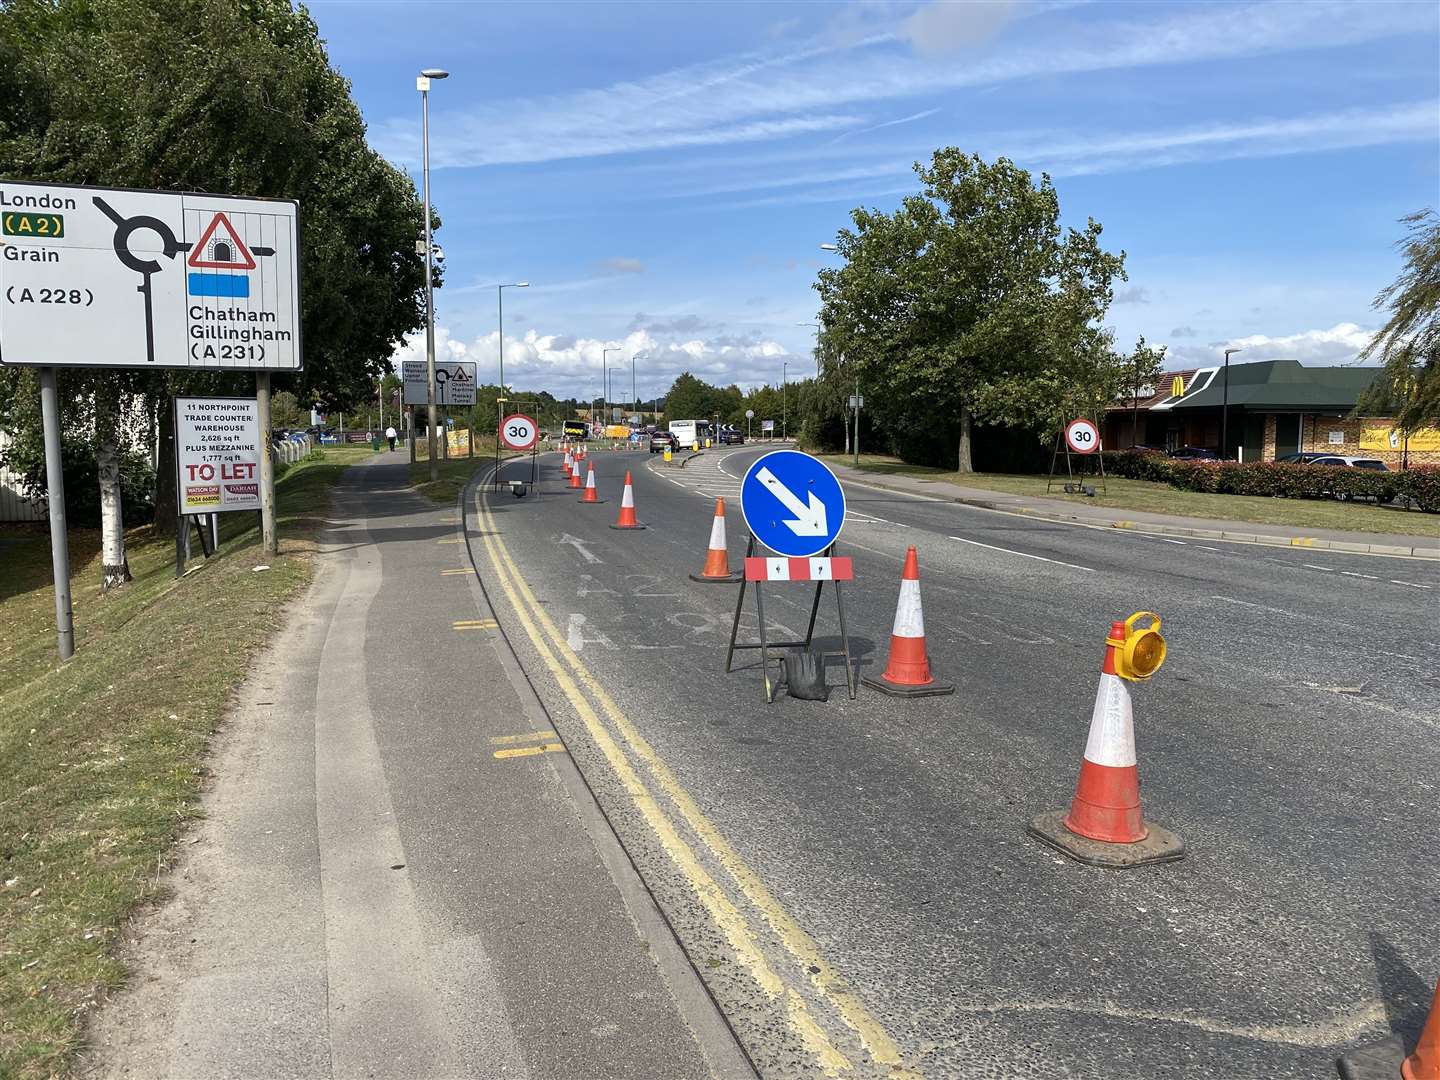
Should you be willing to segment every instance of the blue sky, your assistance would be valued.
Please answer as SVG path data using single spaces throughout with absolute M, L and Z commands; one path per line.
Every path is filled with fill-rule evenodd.
M 378 150 L 418 175 L 420 110 L 413 76 L 430 65 L 453 72 L 431 92 L 432 193 L 441 217 L 448 283 L 436 299 L 443 356 L 474 359 L 493 380 L 498 349 L 494 283 L 530 280 L 531 288 L 505 292 L 506 382 L 581 397 L 599 394 L 602 347 L 623 367 L 611 397 L 630 397 L 629 358 L 637 352 L 638 394 L 653 397 L 684 368 L 715 382 L 762 383 L 811 369 L 815 272 L 830 256 L 819 250 L 858 204 L 887 209 L 917 186 L 910 165 L 945 144 L 1052 174 L 1067 223 L 1100 220 L 1108 248 L 1126 250 L 1129 274 L 1106 321 L 1125 345 L 1140 334 L 1169 346 L 1173 367 L 1211 362 L 1227 344 L 1241 344 L 1249 361 L 1292 356 L 1312 364 L 1349 362 L 1381 321 L 1370 302 L 1398 271 L 1399 216 L 1440 200 L 1440 8 L 1430 2 L 1116 3 L 1046 0 L 956 3 L 318 3 L 312 9 L 335 64 L 350 79 Z

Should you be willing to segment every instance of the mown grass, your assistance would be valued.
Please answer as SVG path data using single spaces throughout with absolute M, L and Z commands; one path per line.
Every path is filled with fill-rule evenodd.
M 914 476 L 964 487 L 1045 498 L 1077 504 L 1203 518 L 1310 529 L 1328 529 L 1434 537 L 1440 534 L 1440 516 L 1364 502 L 1289 499 L 1183 491 L 1162 483 L 1125 478 L 1107 477 L 1104 492 L 1093 497 L 1064 494 L 1057 483 L 1047 495 L 1047 476 L 980 473 L 962 475 L 950 470 L 911 465 L 889 456 L 861 454 L 860 470 L 874 474 Z M 853 463 L 849 455 L 826 455 L 827 459 L 842 465 Z
M 171 846 L 196 809 L 207 742 L 251 659 L 282 622 L 286 605 L 311 579 L 314 529 L 323 519 L 328 493 L 345 467 L 371 453 L 368 447 L 327 448 L 290 467 L 277 483 L 278 557 L 262 554 L 255 514 L 225 514 L 220 552 L 175 580 L 173 540 L 139 528 L 126 537 L 133 582 L 106 595 L 99 590 L 99 533 L 79 530 L 70 535 L 77 655 L 63 666 L 56 658 L 48 533 L 41 527 L 6 527 L 0 532 L 0 761 L 0 1047 L 0 1078 L 64 1076 L 77 1048 L 85 1014 L 126 976 L 113 948 L 120 926 L 136 906 L 155 898 Z
M 496 440 L 493 436 L 481 436 L 476 438 L 473 458 L 461 452 L 457 457 L 453 452 L 450 458 L 437 461 L 438 478 L 432 482 L 429 478 L 428 448 L 424 439 L 417 442 L 417 455 L 415 463 L 410 466 L 410 480 L 416 491 L 433 501 L 440 503 L 454 503 L 476 470 L 495 458 Z M 501 451 L 501 461 L 521 455 L 512 451 Z

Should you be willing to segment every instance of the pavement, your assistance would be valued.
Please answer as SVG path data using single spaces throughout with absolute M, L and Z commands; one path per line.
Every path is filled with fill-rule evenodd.
M 498 621 L 557 730 L 708 988 L 764 1077 L 1261 1078 L 1279 1080 L 1332 1076 L 1338 1052 L 1393 1033 L 1414 1038 L 1438 977 L 1440 725 L 1440 567 L 1428 559 L 1095 527 L 851 482 L 842 553 L 854 556 L 857 580 L 843 592 L 850 640 L 860 675 L 883 666 L 905 548 L 918 546 L 931 664 L 958 688 L 954 696 L 900 701 L 863 688 L 851 702 L 836 661 L 828 664 L 829 701 L 765 700 L 753 652 L 726 675 L 723 664 L 740 588 L 689 581 L 703 562 L 715 496 L 727 498 L 731 564 L 744 553 L 739 477 L 763 448 L 711 450 L 679 466 L 639 452 L 592 453 L 603 504 L 585 507 L 563 485 L 556 455 L 541 456 L 541 487 L 523 500 L 475 487 L 466 503 L 466 536 Z M 1133 690 L 1145 817 L 1186 839 L 1184 861 L 1123 871 L 1080 866 L 1025 835 L 1031 817 L 1068 806 L 1081 760 L 1109 622 L 1140 609 L 1160 612 L 1171 652 L 1162 671 Z M 773 633 L 803 636 L 812 593 L 799 584 L 769 587 L 765 608 Z M 641 531 L 614 531 L 623 470 L 631 470 Z M 816 629 L 818 647 L 839 646 L 828 589 Z M 748 596 L 740 613 L 741 639 L 754 640 L 757 616 Z
M 832 470 L 847 480 L 885 490 L 949 500 L 957 503 L 1104 528 L 1131 529 L 1166 535 L 1343 551 L 1440 559 L 1440 518 L 1429 516 L 1434 526 L 1429 536 L 1302 528 L 1126 510 L 1086 504 L 1075 499 L 1065 500 L 1005 493 L 922 477 L 902 475 L 884 476 L 831 461 Z
M 748 1077 L 754 1072 L 603 814 L 511 651 L 475 573 L 457 509 L 422 501 L 409 491 L 404 453 L 390 453 L 350 470 L 337 489 L 315 583 L 241 692 L 217 744 L 204 814 L 168 882 L 174 898 L 138 924 L 130 954 L 137 978 L 97 1019 L 84 1076 L 194 1078 L 443 1078 Z

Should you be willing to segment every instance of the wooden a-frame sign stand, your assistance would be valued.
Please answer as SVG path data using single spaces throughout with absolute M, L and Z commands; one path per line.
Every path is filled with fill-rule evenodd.
M 835 544 L 831 544 L 815 562 L 823 562 L 827 568 L 841 563 L 846 568 L 833 577 L 775 578 L 750 574 L 750 568 L 758 563 L 812 564 L 810 559 L 754 559 L 756 542 L 753 534 L 748 541 L 745 560 L 745 578 L 740 584 L 726 657 L 725 673 L 731 672 L 735 651 L 757 648 L 761 654 L 761 668 L 767 705 L 773 703 L 785 681 L 784 656 L 774 659 L 780 666 L 780 675 L 772 682 L 770 670 L 770 650 L 798 648 L 810 650 L 824 586 L 828 580 L 834 590 L 842 649 L 819 653 L 821 658 L 840 656 L 844 659 L 847 688 L 850 700 L 856 698 L 856 685 L 845 619 L 841 580 L 851 580 L 848 557 L 842 560 L 834 558 Z M 815 589 L 805 639 L 796 641 L 769 641 L 763 601 L 763 586 L 766 581 L 814 581 Z M 738 641 L 738 632 L 744 605 L 746 586 L 753 583 L 759 636 L 759 642 L 743 643 Z

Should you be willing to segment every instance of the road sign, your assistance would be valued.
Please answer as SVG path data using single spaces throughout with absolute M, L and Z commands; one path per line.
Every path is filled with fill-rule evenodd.
M 780 555 L 801 558 L 817 555 L 834 542 L 842 530 L 846 513 L 846 500 L 839 482 L 826 465 L 810 455 L 795 450 L 779 450 L 760 456 L 747 472 L 741 486 L 741 510 L 748 528 L 756 540 Z
M 753 409 L 747 409 L 745 412 L 745 416 L 747 420 L 753 419 L 755 414 Z
M 538 438 L 538 425 L 534 419 L 520 414 L 514 414 L 503 418 L 500 429 L 500 441 L 507 448 L 517 450 L 528 450 L 534 447 Z
M 436 362 L 436 402 L 438 406 L 471 405 L 475 404 L 476 362 Z M 422 360 L 407 360 L 402 363 L 402 373 L 404 388 L 404 404 L 409 405 L 427 405 L 427 362 Z
M 1080 418 L 1071 421 L 1065 428 L 1065 440 L 1071 451 L 1081 454 L 1089 454 L 1095 452 L 1100 446 L 1100 440 L 1098 431 L 1095 425 L 1087 419 Z
M 297 371 L 302 366 L 298 254 L 297 205 L 291 201 L 235 198 L 227 196 L 12 182 L 0 180 L 0 362 L 35 366 L 160 367 Z
M 775 427 L 775 422 L 772 420 L 762 420 L 762 432 L 773 432 Z
M 185 515 L 259 509 L 260 428 L 257 401 L 253 398 L 227 397 L 177 397 L 174 404 L 176 461 L 179 498 L 178 512 Z
M 852 395 L 848 396 L 848 407 L 853 410 L 859 408 L 864 409 L 864 399 L 863 395 Z

